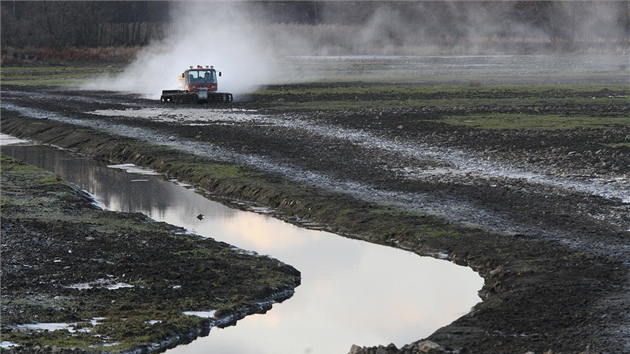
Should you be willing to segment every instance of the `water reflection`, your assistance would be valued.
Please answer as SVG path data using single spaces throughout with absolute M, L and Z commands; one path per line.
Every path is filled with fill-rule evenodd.
M 400 346 L 422 338 L 467 312 L 479 299 L 476 294 L 482 285 L 482 279 L 469 269 L 404 251 L 344 238 L 325 232 L 302 229 L 262 214 L 238 211 L 208 200 L 193 191 L 152 176 L 126 173 L 116 169 L 96 166 L 92 161 L 42 146 L 3 146 L 1 151 L 51 171 L 97 196 L 104 207 L 112 210 L 144 213 L 155 219 L 184 227 L 204 236 L 227 242 L 241 248 L 272 256 L 294 266 L 302 272 L 302 285 L 296 289 L 295 296 L 281 304 L 276 304 L 267 314 L 248 316 L 233 327 L 212 329 L 209 336 L 171 350 L 172 353 L 198 353 L 210 351 L 220 353 L 346 353 L 352 344 L 373 345 L 394 343 Z M 195 218 L 200 212 L 206 217 L 202 220 Z

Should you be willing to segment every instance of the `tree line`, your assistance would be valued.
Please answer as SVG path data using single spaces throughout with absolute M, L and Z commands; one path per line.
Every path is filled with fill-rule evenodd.
M 110 2 L 92 1 L 1 1 L 2 19 L 2 48 L 47 47 L 58 49 L 66 47 L 84 47 L 89 48 L 105 46 L 135 46 L 148 44 L 151 40 L 163 38 L 167 34 L 170 3 L 158 1 L 114 1 Z
M 262 1 L 248 3 L 264 14 L 265 23 L 284 23 L 308 26 L 332 25 L 355 26 L 374 25 L 384 34 L 383 41 L 401 42 L 416 32 L 426 38 L 452 45 L 459 45 L 474 36 L 513 41 L 540 40 L 555 46 L 572 47 L 586 45 L 607 44 L 627 48 L 630 36 L 630 1 L 458 1 L 336 1 Z M 1 1 L 1 47 L 4 52 L 6 48 L 47 47 L 58 49 L 69 47 L 89 48 L 113 46 L 143 46 L 154 40 L 164 39 L 173 29 L 174 20 L 170 14 L 176 3 L 158 1 Z M 391 22 L 382 18 L 392 17 Z

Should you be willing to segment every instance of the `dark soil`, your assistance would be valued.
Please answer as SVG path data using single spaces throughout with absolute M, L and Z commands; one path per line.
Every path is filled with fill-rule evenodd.
M 210 239 L 186 234 L 185 230 L 151 220 L 143 214 L 116 213 L 101 210 L 94 205 L 90 196 L 51 174 L 7 157 L 2 157 L 2 323 L 3 339 L 20 343 L 23 347 L 6 349 L 2 351 L 30 352 L 34 350 L 59 352 L 70 343 L 79 352 L 108 343 L 120 343 L 106 349 L 116 351 L 143 348 L 160 349 L 191 340 L 215 326 L 231 323 L 249 313 L 266 312 L 274 302 L 289 298 L 300 281 L 300 272 L 274 259 L 244 254 L 227 244 Z M 75 329 L 91 327 L 89 318 L 107 317 L 106 325 L 89 333 L 77 334 L 73 341 L 64 340 L 64 333 L 55 338 L 45 332 L 39 335 L 25 334 L 16 325 L 34 323 L 75 323 Z M 205 311 L 216 310 L 216 321 L 183 315 L 181 311 Z M 107 288 L 124 283 L 123 288 L 112 291 Z M 151 326 L 146 321 L 158 321 Z M 57 343 L 54 348 L 47 343 Z
M 248 200 L 278 209 L 279 217 L 307 219 L 321 223 L 340 234 L 412 250 L 420 254 L 446 253 L 451 260 L 479 271 L 486 281 L 480 294 L 484 301 L 466 315 L 427 338 L 441 346 L 441 351 L 482 353 L 589 352 L 621 353 L 630 351 L 630 292 L 628 270 L 630 263 L 630 125 L 559 130 L 481 129 L 444 124 L 440 119 L 448 115 L 506 111 L 539 112 L 541 106 L 527 102 L 517 106 L 382 108 L 286 112 L 274 111 L 273 100 L 300 101 L 294 94 L 277 97 L 256 96 L 231 106 L 268 112 L 267 118 L 232 119 L 214 106 L 178 106 L 187 117 L 180 121 L 86 114 L 92 110 L 165 107 L 157 101 L 107 92 L 68 91 L 53 92 L 43 89 L 3 87 L 2 132 L 22 137 L 30 137 L 117 162 L 141 163 L 202 186 L 215 196 Z M 544 106 L 544 115 L 579 111 L 592 116 L 628 116 L 628 104 L 589 103 L 578 100 Z M 259 177 L 257 181 L 206 176 L 193 168 L 179 169 L 171 157 L 211 164 L 233 164 Z M 404 347 L 352 348 L 357 353 L 415 353 L 420 351 L 415 343 Z M 218 119 L 190 124 L 200 112 Z M 606 92 L 598 94 L 627 96 L 628 92 Z

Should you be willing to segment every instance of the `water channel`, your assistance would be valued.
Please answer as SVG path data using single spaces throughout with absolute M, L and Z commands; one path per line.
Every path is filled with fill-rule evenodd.
M 26 143 L 16 144 L 3 143 L 2 152 L 55 173 L 94 195 L 101 207 L 116 211 L 143 213 L 154 219 L 183 227 L 197 234 L 223 241 L 244 249 L 274 257 L 297 268 L 302 274 L 302 282 L 294 296 L 263 315 L 248 316 L 234 326 L 221 329 L 213 328 L 208 336 L 169 350 L 170 353 L 260 353 L 270 354 L 287 353 L 347 353 L 352 344 L 369 346 L 393 343 L 400 346 L 425 337 L 469 311 L 480 300 L 477 294 L 484 280 L 470 269 L 442 260 L 420 256 L 406 251 L 345 238 L 327 232 L 301 228 L 266 215 L 264 209 L 249 212 L 233 209 L 207 199 L 176 181 L 167 181 L 143 169 L 125 165 L 107 167 L 98 165 L 92 160 L 50 147 Z M 200 213 L 206 215 L 202 221 L 195 217 Z

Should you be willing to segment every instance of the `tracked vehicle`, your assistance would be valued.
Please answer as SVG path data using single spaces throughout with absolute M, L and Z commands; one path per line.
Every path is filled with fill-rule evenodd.
M 232 93 L 218 92 L 218 83 L 217 76 L 221 76 L 221 72 L 216 71 L 213 66 L 209 66 L 203 67 L 199 65 L 195 67 L 191 66 L 187 69 L 178 77 L 181 85 L 179 89 L 173 90 L 162 90 L 161 102 L 190 103 L 200 103 L 215 102 L 219 103 L 226 102 L 232 102 L 233 98 Z

